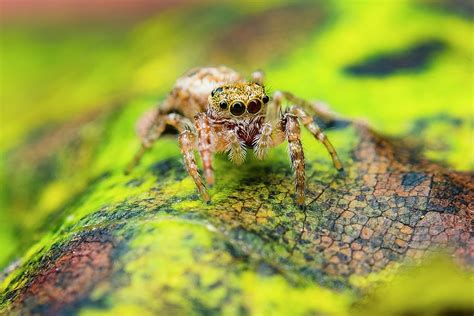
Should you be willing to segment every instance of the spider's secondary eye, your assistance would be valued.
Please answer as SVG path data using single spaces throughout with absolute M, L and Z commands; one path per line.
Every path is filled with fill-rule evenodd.
M 223 110 L 227 109 L 227 107 L 228 105 L 226 101 L 221 101 L 219 104 L 220 108 Z
M 245 107 L 243 103 L 239 101 L 237 101 L 231 105 L 230 111 L 233 115 L 238 116 L 242 115 L 245 111 Z
M 265 104 L 269 102 L 269 98 L 266 94 L 262 99 L 263 103 L 265 103 Z
M 223 91 L 223 88 L 221 87 L 219 87 L 215 89 L 211 92 L 211 96 L 214 97 L 216 93 L 219 93 Z
M 254 99 L 248 102 L 247 109 L 249 113 L 254 114 L 260 111 L 261 107 L 261 101 L 256 99 Z

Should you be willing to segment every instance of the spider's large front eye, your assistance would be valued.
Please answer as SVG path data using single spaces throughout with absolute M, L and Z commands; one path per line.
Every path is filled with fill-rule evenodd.
M 230 108 L 230 111 L 233 115 L 238 116 L 242 115 L 245 111 L 245 105 L 240 101 L 236 101 L 238 102 L 233 103 Z
M 247 105 L 247 109 L 249 113 L 254 114 L 260 111 L 261 107 L 261 101 L 256 99 L 254 99 L 250 101 L 249 102 Z

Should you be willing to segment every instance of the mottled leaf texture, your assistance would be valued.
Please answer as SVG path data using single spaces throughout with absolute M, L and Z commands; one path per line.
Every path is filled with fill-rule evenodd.
M 95 11 L 82 0 L 74 21 L 53 18 L 73 10 L 53 10 L 40 4 L 33 17 L 1 25 L 0 105 L 0 315 L 434 315 L 474 315 L 472 288 L 474 257 L 473 229 L 474 203 L 474 176 L 472 94 L 473 45 L 472 0 L 371 1 L 203 1 L 155 1 L 152 11 L 140 0 Z M 123 171 L 141 145 L 133 130 L 139 117 L 168 96 L 175 80 L 190 68 L 223 64 L 248 77 L 257 68 L 265 71 L 264 85 L 269 97 L 280 88 L 306 100 L 317 100 L 326 117 L 314 117 L 337 151 L 345 168 L 343 174 L 336 171 L 325 148 L 302 126 L 301 140 L 304 151 L 307 189 L 304 210 L 296 207 L 294 176 L 286 143 L 270 150 L 262 162 L 249 149 L 246 162 L 236 167 L 223 155 L 217 155 L 214 160 L 215 185 L 208 190 L 212 203 L 204 203 L 184 167 L 175 130 L 169 127 L 128 176 Z M 132 16 L 134 5 L 147 14 Z M 327 119 L 334 110 L 338 119 Z

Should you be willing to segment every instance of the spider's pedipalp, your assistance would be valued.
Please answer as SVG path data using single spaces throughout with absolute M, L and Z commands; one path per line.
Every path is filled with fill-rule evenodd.
M 256 140 L 254 146 L 254 152 L 255 156 L 259 159 L 264 159 L 268 151 L 273 145 L 272 135 L 273 133 L 273 129 L 271 124 L 267 122 L 262 125 L 261 131 Z
M 242 142 L 237 136 L 237 132 L 233 130 L 231 130 L 226 133 L 227 138 L 226 143 L 225 150 L 228 154 L 230 160 L 236 164 L 239 165 L 243 163 L 245 159 L 246 155 L 246 150 L 245 146 Z

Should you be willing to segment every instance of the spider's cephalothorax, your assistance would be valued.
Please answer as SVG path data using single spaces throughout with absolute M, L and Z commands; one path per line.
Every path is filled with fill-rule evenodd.
M 305 187 L 304 154 L 300 139 L 300 124 L 304 125 L 317 139 L 323 143 L 330 154 L 336 168 L 342 171 L 342 165 L 332 145 L 308 112 L 325 117 L 327 113 L 319 107 L 317 103 L 305 101 L 287 92 L 276 91 L 271 98 L 266 94 L 263 84 L 263 73 L 259 71 L 253 73 L 251 80 L 245 80 L 236 72 L 226 67 L 214 67 L 193 69 L 178 79 L 171 93 L 160 106 L 144 115 L 137 125 L 137 130 L 143 145 L 127 169 L 128 173 L 139 162 L 144 152 L 161 136 L 167 124 L 175 127 L 179 133 L 179 142 L 187 171 L 192 178 L 205 201 L 211 201 L 205 185 L 200 176 L 194 154 L 195 149 L 200 154 L 207 184 L 211 185 L 215 182 L 212 161 L 214 152 L 226 152 L 234 163 L 240 164 L 244 161 L 248 149 L 252 149 L 257 159 L 263 159 L 269 149 L 287 140 L 292 164 L 296 179 L 296 200 L 299 205 L 304 206 Z M 282 111 L 281 104 L 284 98 L 295 104 Z
M 243 82 L 224 85 L 213 90 L 209 97 L 206 114 L 210 123 L 213 127 L 215 133 L 227 139 L 232 133 L 237 139 L 242 148 L 241 154 L 227 148 L 233 162 L 242 163 L 246 148 L 253 148 L 260 134 L 262 126 L 265 120 L 265 108 L 270 99 L 266 94 L 264 88 L 259 84 L 251 82 Z M 221 146 L 228 146 L 230 143 L 221 142 Z

